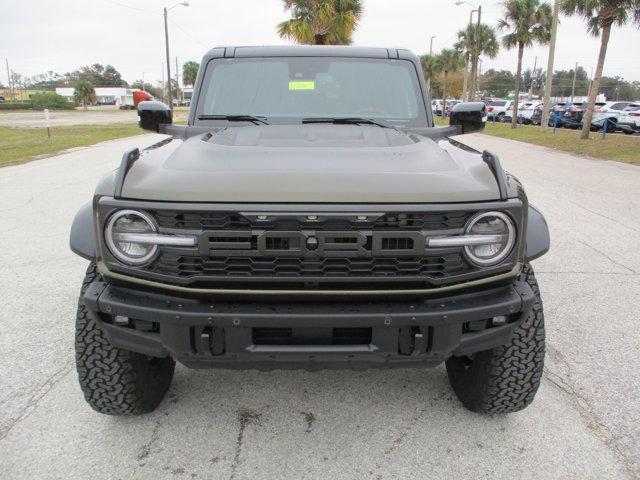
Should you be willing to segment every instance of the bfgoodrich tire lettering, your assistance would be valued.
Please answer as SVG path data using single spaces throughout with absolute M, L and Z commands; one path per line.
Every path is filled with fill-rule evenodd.
M 171 383 L 175 366 L 174 360 L 170 358 L 155 358 L 113 347 L 109 342 L 99 324 L 89 315 L 82 301 L 82 295 L 91 282 L 99 275 L 93 262 L 89 267 L 83 283 L 77 312 L 75 342 L 76 352 L 76 364 L 80 385 L 85 398 L 92 408 L 101 413 L 116 415 L 133 415 L 151 412 L 157 407 L 164 397 Z
M 532 402 L 542 378 L 545 346 L 544 314 L 538 286 L 531 265 L 526 265 L 520 277 L 531 286 L 537 299 L 528 315 L 516 329 L 509 344 L 475 354 L 473 357 L 451 357 L 446 363 L 449 380 L 454 391 L 465 407 L 472 411 L 484 413 L 509 413 L 522 410 Z

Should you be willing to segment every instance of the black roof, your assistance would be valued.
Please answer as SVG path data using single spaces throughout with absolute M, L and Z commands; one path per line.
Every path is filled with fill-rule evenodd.
M 401 48 L 366 47 L 354 46 L 327 46 L 305 45 L 293 45 L 289 46 L 219 46 L 212 49 L 204 55 L 203 62 L 213 58 L 229 57 L 227 58 L 258 57 L 299 56 L 303 57 L 314 56 L 349 57 L 378 58 L 389 58 L 416 59 L 415 55 L 407 49 Z

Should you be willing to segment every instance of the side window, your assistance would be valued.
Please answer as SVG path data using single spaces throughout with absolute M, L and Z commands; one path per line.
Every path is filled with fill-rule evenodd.
M 617 104 L 613 104 L 610 108 L 614 110 L 622 110 L 628 106 L 629 105 L 631 104 L 627 103 L 615 103 Z

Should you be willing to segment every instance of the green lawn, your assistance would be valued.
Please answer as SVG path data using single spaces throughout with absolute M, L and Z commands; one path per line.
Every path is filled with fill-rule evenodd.
M 640 136 L 630 136 L 622 134 L 607 135 L 606 139 L 602 141 L 602 134 L 591 132 L 589 140 L 580 140 L 580 131 L 565 129 L 558 129 L 553 135 L 553 129 L 549 128 L 546 133 L 542 133 L 539 126 L 520 126 L 512 130 L 510 124 L 488 122 L 483 134 L 529 143 L 563 151 L 577 155 L 600 159 L 611 160 L 640 165 Z M 440 126 L 448 124 L 448 120 L 442 121 L 438 116 L 435 123 Z
M 47 137 L 46 128 L 20 128 L 0 127 L 0 166 L 4 166 L 28 161 L 44 155 L 50 155 L 63 150 L 75 147 L 92 145 L 99 142 L 141 134 L 143 131 L 135 124 L 119 124 L 115 125 L 101 125 L 57 127 L 51 128 L 51 139 Z

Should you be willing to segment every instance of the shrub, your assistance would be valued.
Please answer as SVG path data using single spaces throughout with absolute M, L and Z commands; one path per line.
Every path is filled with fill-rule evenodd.
M 46 91 L 44 92 L 38 92 L 31 95 L 31 102 L 34 109 L 41 110 L 46 108 L 50 109 L 67 110 L 71 110 L 75 108 L 74 104 L 68 101 L 63 97 L 53 92 Z
M 16 110 L 33 109 L 32 101 L 11 101 L 9 102 L 4 102 L 0 103 L 0 110 Z

